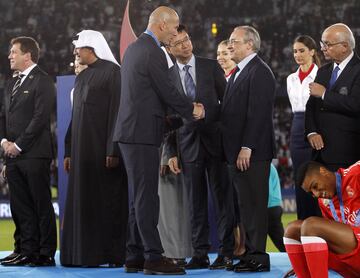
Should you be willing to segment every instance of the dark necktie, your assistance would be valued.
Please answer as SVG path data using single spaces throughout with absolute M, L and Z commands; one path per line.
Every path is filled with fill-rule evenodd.
M 237 65 L 234 71 L 229 79 L 228 83 L 229 89 L 230 89 L 234 82 L 235 77 L 236 75 L 239 71 L 240 70 L 238 66 Z
M 19 74 L 15 83 L 12 90 L 11 95 L 10 101 L 12 101 L 12 100 L 14 96 L 17 92 L 19 87 L 20 87 L 22 78 L 26 75 L 22 74 Z
M 329 86 L 328 89 L 331 89 L 336 81 L 338 76 L 338 73 L 340 69 L 337 65 L 333 70 L 331 76 L 331 78 L 329 82 Z
M 190 69 L 191 65 L 186 65 L 184 66 L 185 74 L 184 80 L 187 97 L 192 101 L 196 100 L 195 99 L 195 85 L 194 81 L 189 72 L 189 67 Z

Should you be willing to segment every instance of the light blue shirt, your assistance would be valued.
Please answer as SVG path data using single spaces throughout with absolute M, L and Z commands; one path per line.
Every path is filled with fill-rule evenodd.
M 281 206 L 282 200 L 282 199 L 279 176 L 276 167 L 271 163 L 270 167 L 269 186 L 269 191 L 268 208 L 277 206 Z
M 154 34 L 153 32 L 147 29 L 146 29 L 144 33 L 150 35 L 155 41 L 158 46 L 161 47 L 160 41 L 158 39 Z
M 245 67 L 257 54 L 258 53 L 253 53 L 251 54 L 246 57 L 241 61 L 237 64 L 237 66 L 239 69 L 239 70 L 236 74 L 234 78 L 234 83 L 235 81 L 241 72 Z

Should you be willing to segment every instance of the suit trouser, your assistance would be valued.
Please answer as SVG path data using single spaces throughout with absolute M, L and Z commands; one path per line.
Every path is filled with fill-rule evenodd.
M 9 184 L 11 209 L 18 223 L 20 229 L 21 247 L 21 253 L 25 255 L 35 255 L 54 256 L 57 242 L 56 231 L 55 213 L 51 202 L 50 181 L 50 159 L 19 159 L 8 159 L 6 171 Z
M 192 235 L 192 244 L 194 251 L 194 256 L 206 256 L 210 248 L 209 239 L 208 206 L 208 184 L 211 191 L 217 217 L 216 221 L 217 227 L 217 232 L 219 239 L 219 254 L 228 256 L 232 256 L 234 248 L 234 237 L 233 230 L 235 221 L 234 216 L 232 189 L 229 183 L 227 176 L 226 167 L 225 163 L 217 159 L 199 155 L 201 156 L 197 161 L 189 163 L 183 163 L 184 182 L 186 189 L 190 206 L 190 212 Z
M 159 177 L 159 151 L 158 147 L 152 145 L 132 144 L 127 144 L 119 143 L 128 177 L 129 193 L 129 214 L 128 225 L 127 248 L 127 260 L 136 260 L 144 258 L 147 260 L 157 260 L 161 258 L 163 250 L 158 230 L 157 228 L 159 216 L 158 175 Z
M 249 169 L 243 172 L 237 169 L 234 164 L 228 166 L 230 181 L 233 185 L 238 198 L 241 221 L 244 226 L 246 234 L 246 257 L 250 259 L 254 259 L 265 265 L 270 265 L 269 257 L 267 253 L 265 253 L 268 227 L 268 222 L 267 209 L 269 190 L 270 161 L 260 161 L 256 162 L 251 162 Z

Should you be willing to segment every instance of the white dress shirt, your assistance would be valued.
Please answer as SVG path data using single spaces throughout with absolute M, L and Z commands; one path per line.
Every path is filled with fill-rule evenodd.
M 292 109 L 293 112 L 305 112 L 306 104 L 310 95 L 309 84 L 312 82 L 314 82 L 318 69 L 317 65 L 314 65 L 313 69 L 305 79 L 300 83 L 299 72 L 300 68 L 295 72 L 291 74 L 287 77 L 287 91 Z

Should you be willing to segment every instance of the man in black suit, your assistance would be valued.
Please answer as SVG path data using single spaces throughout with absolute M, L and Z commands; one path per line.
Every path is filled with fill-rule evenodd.
M 349 27 L 344 24 L 339 23 L 329 27 L 323 32 L 320 44 L 325 57 L 330 63 L 325 65 L 318 70 L 315 81 L 309 85 L 310 89 L 310 97 L 306 105 L 305 124 L 305 131 L 307 138 L 313 149 L 313 159 L 326 165 L 329 169 L 334 171 L 340 168 L 345 168 L 356 162 L 360 157 L 360 59 L 353 51 L 355 48 L 355 39 Z
M 190 121 L 193 116 L 197 119 L 204 118 L 204 110 L 202 105 L 192 103 L 180 94 L 170 81 L 167 61 L 164 52 L 160 47 L 160 43 L 169 44 L 170 39 L 176 36 L 179 23 L 178 15 L 174 10 L 162 6 L 153 11 L 150 16 L 147 30 L 132 44 L 128 48 L 125 53 L 121 70 L 121 92 L 120 105 L 114 135 L 114 141 L 118 142 L 122 153 L 128 175 L 130 207 L 127 247 L 127 256 L 125 266 L 126 272 L 135 272 L 142 270 L 147 274 L 185 274 L 184 270 L 178 267 L 162 256 L 163 250 L 157 228 L 159 213 L 158 182 L 159 164 L 159 147 L 163 139 L 165 125 L 165 113 L 168 106 Z
M 273 109 L 275 90 L 275 81 L 272 71 L 260 58 L 257 54 L 260 48 L 260 36 L 254 28 L 249 26 L 240 26 L 235 28 L 230 37 L 229 49 L 233 60 L 237 63 L 237 68 L 229 80 L 224 97 L 221 116 L 223 127 L 223 146 L 228 165 L 230 179 L 235 189 L 238 198 L 241 220 L 244 225 L 246 233 L 246 253 L 234 268 L 235 272 L 250 271 L 270 271 L 269 255 L 265 253 L 267 234 L 267 209 L 269 184 L 270 163 L 275 154 L 275 148 L 273 126 Z
M 226 85 L 224 73 L 217 61 L 193 55 L 193 47 L 185 26 L 179 25 L 178 34 L 172 41 L 169 48 L 170 52 L 177 60 L 171 72 L 172 80 L 180 92 L 192 101 L 203 103 L 206 110 L 206 116 L 204 120 L 194 122 L 185 120 L 183 126 L 167 138 L 164 149 L 168 152 L 170 170 L 176 174 L 181 171 L 179 166 L 181 162 L 187 194 L 190 205 L 190 212 L 192 231 L 192 243 L 194 255 L 185 268 L 190 269 L 209 268 L 208 252 L 210 248 L 209 239 L 208 206 L 208 184 L 211 189 L 217 215 L 217 226 L 220 243 L 218 257 L 209 269 L 219 269 L 231 266 L 234 246 L 234 238 L 233 234 L 234 222 L 232 203 L 232 191 L 228 181 L 225 165 L 222 154 L 220 127 L 220 106 Z
M 16 227 L 20 232 L 20 254 L 11 259 L 2 261 L 3 266 L 21 266 L 25 265 L 38 266 L 55 266 L 54 256 L 56 249 L 56 227 L 54 210 L 51 203 L 50 182 L 50 164 L 53 154 L 50 130 L 50 117 L 54 102 L 55 92 L 55 87 L 50 77 L 37 66 L 39 55 L 39 44 L 31 37 L 17 37 L 12 40 L 9 57 L 11 69 L 19 71 L 19 76 L 6 90 L 0 116 L 0 131 L 1 145 L 4 150 L 6 158 L 6 175 L 9 182 L 11 211 L 16 222 Z

